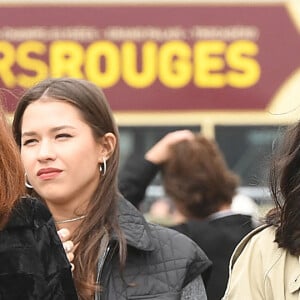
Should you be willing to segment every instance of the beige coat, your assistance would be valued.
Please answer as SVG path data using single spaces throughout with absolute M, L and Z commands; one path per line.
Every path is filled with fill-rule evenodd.
M 290 255 L 286 250 L 279 248 L 276 242 L 274 242 L 275 234 L 275 228 L 271 227 L 261 226 L 250 233 L 244 238 L 236 248 L 232 256 L 230 263 L 230 275 L 226 291 L 223 300 L 300 300 L 300 264 L 299 257 Z

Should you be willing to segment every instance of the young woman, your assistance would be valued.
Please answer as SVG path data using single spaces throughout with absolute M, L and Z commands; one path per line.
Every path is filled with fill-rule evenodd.
M 92 83 L 82 80 L 67 78 L 45 80 L 27 91 L 21 99 L 16 110 L 13 124 L 14 136 L 21 149 L 21 155 L 26 172 L 31 194 L 43 199 L 51 211 L 58 227 L 65 226 L 71 231 L 76 248 L 75 252 L 73 276 L 80 299 L 122 300 L 129 299 L 207 299 L 202 279 L 206 279 L 207 271 L 211 264 L 204 253 L 196 244 L 186 237 L 173 231 L 154 225 L 147 224 L 141 214 L 119 194 L 117 187 L 117 177 L 119 157 L 119 146 L 118 131 L 106 99 L 102 91 Z
M 0 221 L 0 299 L 15 300 L 19 299 L 34 300 L 40 299 L 59 300 L 67 299 L 72 300 L 77 299 L 75 288 L 73 282 L 69 263 L 56 231 L 54 223 L 50 213 L 46 207 L 39 201 L 29 197 L 25 197 L 24 172 L 18 148 L 14 140 L 9 127 L 6 121 L 4 113 L 0 106 Z M 70 243 L 66 242 L 65 248 L 70 248 Z M 62 236 L 62 240 L 67 237 Z
M 300 178 L 299 174 L 300 166 L 300 121 L 295 125 L 288 129 L 277 154 L 275 156 L 271 167 L 270 178 L 272 196 L 276 206 L 266 215 L 266 224 L 253 231 L 247 236 L 243 240 L 236 249 L 231 259 L 230 270 L 230 275 L 224 299 L 228 300 L 243 299 L 252 299 L 263 300 L 268 299 L 279 300 L 283 299 L 288 300 L 295 300 L 300 298 L 300 265 L 299 261 L 300 249 Z

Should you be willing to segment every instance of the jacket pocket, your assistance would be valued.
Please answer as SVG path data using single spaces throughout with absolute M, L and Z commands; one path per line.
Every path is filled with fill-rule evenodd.
M 165 294 L 151 295 L 145 295 L 135 296 L 131 296 L 126 299 L 131 300 L 180 300 L 181 298 L 181 293 L 179 292 L 177 293 L 169 293 Z

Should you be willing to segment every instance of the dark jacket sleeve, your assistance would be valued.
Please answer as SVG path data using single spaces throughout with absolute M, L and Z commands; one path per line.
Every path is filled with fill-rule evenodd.
M 44 278 L 47 284 L 47 291 L 41 298 L 45 300 L 78 300 L 72 276 L 70 263 L 68 260 L 63 247 L 56 230 L 55 224 L 51 216 L 47 221 L 47 222 L 36 227 L 34 233 L 36 241 L 36 247 L 38 251 L 40 260 L 41 260 L 44 270 Z M 37 201 L 35 209 L 35 220 L 42 219 L 45 214 L 45 207 L 42 207 Z
M 158 172 L 160 167 L 146 160 L 145 161 L 144 157 L 131 156 L 125 163 L 119 175 L 119 189 L 122 195 L 128 200 L 135 206 L 138 207 L 141 202 L 143 201 L 145 194 L 147 188 Z
M 72 276 L 70 265 L 60 240 L 57 234 L 55 226 L 49 210 L 39 200 L 28 197 L 25 197 L 15 205 L 9 220 L 4 229 L 0 231 L 1 250 L 0 248 L 0 299 L 6 300 L 35 300 L 39 299 L 44 300 L 78 300 Z

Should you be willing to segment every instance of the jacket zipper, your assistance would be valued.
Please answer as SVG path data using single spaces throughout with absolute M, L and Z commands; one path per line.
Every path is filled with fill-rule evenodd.
M 97 273 L 96 282 L 98 284 L 100 284 L 100 281 L 102 273 L 104 263 L 110 250 L 110 245 L 108 245 L 104 253 L 100 259 L 99 258 L 98 265 L 98 269 Z M 100 293 L 95 293 L 95 300 L 100 300 Z

